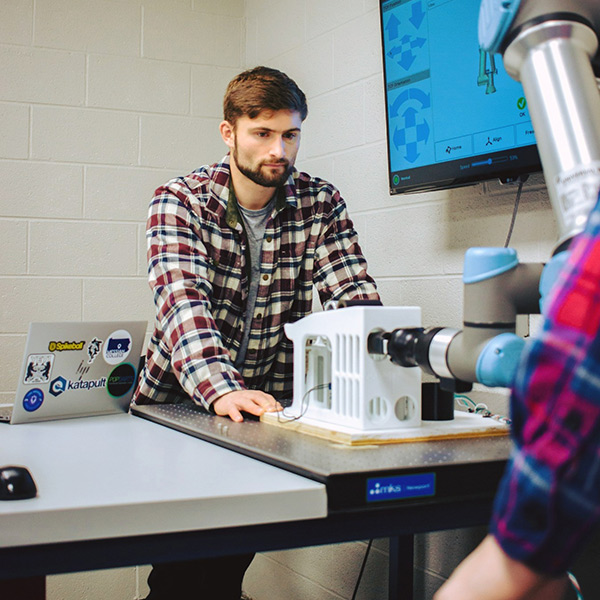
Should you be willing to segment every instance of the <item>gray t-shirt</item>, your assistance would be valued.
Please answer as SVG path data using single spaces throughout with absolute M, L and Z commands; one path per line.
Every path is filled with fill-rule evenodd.
M 273 208 L 275 197 L 264 207 L 258 210 L 250 210 L 238 204 L 239 211 L 243 219 L 248 240 L 250 259 L 250 274 L 249 287 L 246 312 L 245 316 L 243 336 L 240 349 L 237 355 L 235 363 L 236 368 L 240 368 L 244 361 L 248 345 L 249 339 L 250 328 L 254 313 L 259 284 L 262 246 L 266 224 Z

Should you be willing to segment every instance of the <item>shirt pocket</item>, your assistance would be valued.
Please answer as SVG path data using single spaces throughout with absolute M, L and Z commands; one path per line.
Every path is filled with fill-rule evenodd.
M 244 263 L 241 249 L 236 253 L 235 248 L 227 249 L 209 247 L 207 260 L 208 264 L 208 275 L 211 283 L 215 291 L 225 289 L 237 289 L 240 285 L 244 275 Z

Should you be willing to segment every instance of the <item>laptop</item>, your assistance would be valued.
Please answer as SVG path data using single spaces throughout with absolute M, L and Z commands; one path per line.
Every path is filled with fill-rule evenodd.
M 5 405 L 0 408 L 0 420 L 14 424 L 123 412 L 127 412 L 137 379 L 141 352 L 147 325 L 147 321 L 111 321 L 107 322 L 74 322 L 30 323 L 14 405 Z

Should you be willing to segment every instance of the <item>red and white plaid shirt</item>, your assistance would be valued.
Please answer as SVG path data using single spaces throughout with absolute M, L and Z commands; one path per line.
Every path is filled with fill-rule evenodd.
M 379 300 L 373 279 L 367 274 L 366 264 L 344 202 L 338 191 L 328 182 L 294 170 L 280 191 L 266 226 L 262 250 L 260 281 L 247 352 L 241 374 L 233 365 L 242 339 L 249 280 L 248 243 L 236 201 L 229 202 L 230 169 L 227 155 L 220 163 L 200 168 L 187 176 L 174 179 L 158 189 L 150 207 L 147 231 L 150 286 L 153 290 L 157 316 L 140 381 L 133 400 L 137 404 L 184 401 L 190 398 L 208 409 L 213 401 L 227 392 L 248 388 L 262 390 L 283 398 L 292 390 L 292 342 L 285 337 L 283 324 L 298 320 L 311 312 L 314 283 L 322 302 L 329 300 Z

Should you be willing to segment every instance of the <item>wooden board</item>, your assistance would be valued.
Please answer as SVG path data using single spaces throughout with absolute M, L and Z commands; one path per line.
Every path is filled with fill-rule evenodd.
M 364 431 L 344 426 L 331 424 L 304 417 L 294 420 L 283 416 L 279 413 L 266 413 L 261 417 L 261 421 L 275 426 L 324 439 L 333 442 L 349 445 L 382 444 L 402 443 L 420 441 L 431 441 L 455 438 L 466 438 L 492 436 L 507 436 L 511 430 L 509 426 L 490 418 L 485 418 L 478 414 L 461 411 L 455 411 L 455 419 L 448 421 L 422 421 L 421 426 L 401 429 L 370 431 Z

